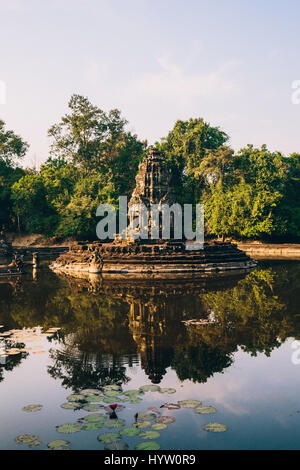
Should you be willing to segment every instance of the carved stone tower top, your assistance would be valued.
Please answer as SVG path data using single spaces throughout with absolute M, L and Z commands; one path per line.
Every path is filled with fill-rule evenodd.
M 172 205 L 174 202 L 174 192 L 171 186 L 171 170 L 163 159 L 158 150 L 154 149 L 150 149 L 148 153 L 140 164 L 136 178 L 136 186 L 129 202 L 129 207 L 135 204 L 144 204 L 149 210 L 151 204 L 167 204 Z

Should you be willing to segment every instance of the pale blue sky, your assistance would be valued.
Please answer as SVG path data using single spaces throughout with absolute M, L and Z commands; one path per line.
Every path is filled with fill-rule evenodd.
M 0 104 L 0 118 L 5 120 L 8 127 L 21 134 L 31 145 L 26 163 L 42 162 L 47 158 L 49 145 L 47 129 L 67 111 L 67 102 L 72 93 L 83 94 L 104 110 L 118 107 L 129 121 L 129 129 L 151 143 L 168 133 L 178 118 L 201 117 L 226 131 L 231 137 L 231 145 L 236 149 L 249 143 L 256 145 L 267 144 L 270 149 L 276 149 L 288 154 L 294 151 L 300 152 L 300 107 L 291 103 L 291 83 L 300 78 L 300 29 L 300 0 L 48 0 L 0 0 L 0 79 L 7 84 L 7 104 Z

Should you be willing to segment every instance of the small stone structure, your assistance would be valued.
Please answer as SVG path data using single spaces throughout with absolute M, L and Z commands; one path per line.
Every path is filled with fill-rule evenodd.
M 79 242 L 72 245 L 67 252 L 63 253 L 50 267 L 55 270 L 61 270 L 65 272 L 80 272 L 101 273 L 110 276 L 141 276 L 164 277 L 186 273 L 193 274 L 248 269 L 255 266 L 256 262 L 251 260 L 244 252 L 238 249 L 236 244 L 228 242 L 212 242 L 204 243 L 203 249 L 187 250 L 185 240 L 171 239 L 167 241 L 161 238 L 144 240 L 136 240 L 123 234 L 118 234 L 113 242 L 109 243 L 94 242 L 94 243 Z M 151 220 L 150 209 L 152 204 L 166 204 L 171 205 L 175 202 L 174 197 L 174 191 L 171 185 L 171 171 L 164 160 L 157 151 L 152 149 L 139 165 L 139 170 L 136 177 L 136 186 L 128 205 L 129 209 L 136 204 L 144 203 L 148 212 L 148 229 L 150 229 Z M 172 219 L 171 221 L 171 234 L 172 232 Z

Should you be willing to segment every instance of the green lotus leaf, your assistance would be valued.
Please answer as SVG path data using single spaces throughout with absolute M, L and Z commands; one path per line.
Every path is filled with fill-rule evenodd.
M 119 397 L 115 396 L 111 397 L 106 397 L 101 400 L 102 402 L 110 404 L 114 402 L 116 402 L 121 401 Z
M 94 412 L 99 411 L 99 410 L 104 408 L 104 406 L 100 404 L 99 405 L 97 404 L 89 404 L 84 406 L 81 408 L 85 411 L 90 412 Z
M 142 401 L 142 399 L 137 397 L 134 397 L 130 399 L 130 403 L 132 404 L 136 404 Z
M 112 397 L 119 396 L 117 395 L 121 392 L 114 390 L 108 390 L 104 392 L 105 396 L 108 397 Z
M 35 441 L 39 438 L 38 437 L 37 435 L 23 434 L 18 436 L 17 436 L 15 440 L 18 443 L 16 444 L 30 443 Z
M 139 412 L 137 415 L 137 421 L 147 421 L 151 420 L 156 419 L 157 415 L 155 413 Z
M 220 423 L 210 422 L 212 423 L 208 423 L 204 426 L 204 430 L 210 432 L 224 432 L 228 429 L 226 425 Z
M 144 392 L 153 391 L 151 392 L 160 391 L 160 387 L 156 385 L 151 384 L 149 385 L 145 385 L 140 387 L 140 391 L 141 390 Z
M 149 439 L 155 439 L 160 437 L 160 433 L 156 431 L 153 431 L 149 430 L 151 431 L 146 431 L 142 432 L 139 436 L 140 438 L 148 440 Z
M 162 393 L 172 394 L 177 392 L 176 391 L 174 388 L 162 388 L 159 391 Z
M 175 422 L 175 418 L 174 418 L 171 416 L 161 416 L 156 418 L 156 423 L 159 424 L 170 424 L 174 422 Z
M 134 423 L 134 426 L 140 429 L 143 429 L 151 426 L 153 424 L 149 421 L 142 421 Z
M 156 423 L 151 426 L 152 428 L 153 429 L 157 431 L 162 430 L 167 428 L 166 424 L 162 423 Z
M 85 389 L 80 391 L 80 394 L 87 396 L 96 395 L 100 395 L 100 390 L 94 389 Z
M 110 443 L 118 441 L 122 440 L 121 439 L 121 435 L 118 433 L 104 433 L 99 435 L 98 435 L 97 439 L 102 442 L 106 443 Z
M 33 405 L 28 405 L 24 407 L 23 406 L 23 411 L 28 412 L 36 412 L 41 410 L 43 406 L 44 405 L 36 404 L 31 404 Z
M 116 441 L 109 443 L 105 445 L 104 449 L 107 450 L 128 450 L 129 448 L 128 444 L 126 442 L 120 441 Z
M 107 385 L 103 387 L 104 392 L 109 391 L 115 391 L 120 392 L 122 391 L 121 386 L 113 384 L 111 385 Z
M 104 421 L 105 420 L 105 416 L 99 413 L 95 413 L 86 416 L 82 418 L 83 421 L 92 422 Z
M 74 394 L 69 396 L 68 395 L 67 400 L 70 402 L 77 402 L 86 401 L 86 397 L 84 395 L 78 394 Z
M 39 440 L 36 440 L 32 441 L 29 443 L 28 444 L 29 447 L 32 448 L 42 445 L 42 442 L 38 441 Z
M 136 445 L 135 449 L 138 450 L 158 450 L 160 449 L 160 445 L 157 442 L 151 441 L 147 442 L 143 442 Z
M 82 426 L 78 423 L 69 423 L 65 424 L 57 426 L 56 427 L 57 432 L 67 434 L 78 432 L 82 429 Z
M 103 426 L 103 422 L 98 421 L 96 422 L 90 422 L 84 425 L 83 425 L 82 429 L 85 430 L 94 430 L 99 429 Z
M 142 395 L 145 393 L 142 390 L 138 389 L 136 390 L 129 390 L 124 392 L 123 394 L 128 397 L 130 397 L 128 398 L 134 397 L 138 395 Z
M 211 414 L 216 413 L 217 409 L 211 406 L 201 406 L 196 408 L 195 407 L 195 412 L 199 414 Z
M 121 427 L 125 425 L 125 420 L 121 419 L 109 419 L 104 422 L 104 427 L 111 428 L 117 428 Z
M 66 402 L 61 405 L 61 408 L 66 409 L 71 409 L 76 410 L 81 408 L 81 405 L 79 403 L 75 402 Z
M 197 400 L 181 400 L 183 401 L 178 401 L 178 403 L 181 407 L 188 408 L 196 408 L 202 405 L 202 402 Z
M 85 397 L 85 401 L 89 403 L 94 402 L 98 402 L 102 401 L 103 396 L 90 395 L 86 395 Z
M 121 430 L 120 433 L 123 436 L 133 437 L 138 435 L 140 434 L 140 430 L 136 427 L 132 426 L 133 427 L 128 427 Z
M 54 440 L 50 442 L 47 445 L 49 449 L 58 450 L 60 450 L 69 446 L 70 444 L 71 443 L 65 440 Z

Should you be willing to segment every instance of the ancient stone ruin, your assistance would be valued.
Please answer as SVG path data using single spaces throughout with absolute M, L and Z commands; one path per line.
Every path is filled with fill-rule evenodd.
M 254 267 L 257 263 L 252 260 L 232 242 L 221 242 L 213 241 L 204 243 L 203 249 L 186 250 L 186 240 L 178 240 L 174 239 L 165 240 L 161 238 L 161 230 L 157 239 L 139 240 L 134 239 L 128 234 L 117 234 L 113 242 L 95 242 L 91 243 L 81 242 L 75 243 L 51 265 L 51 269 L 72 273 L 81 272 L 100 273 L 104 276 L 143 276 L 166 277 L 176 275 L 191 275 L 247 269 Z M 175 202 L 174 197 L 174 191 L 171 185 L 171 171 L 162 157 L 157 151 L 152 149 L 140 164 L 136 179 L 136 186 L 128 205 L 129 209 L 136 204 L 144 203 L 149 213 L 148 222 L 149 226 L 151 222 L 151 204 L 167 204 L 171 205 Z

